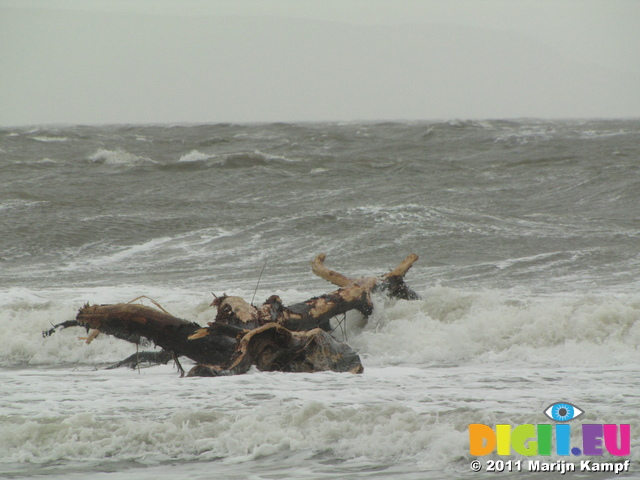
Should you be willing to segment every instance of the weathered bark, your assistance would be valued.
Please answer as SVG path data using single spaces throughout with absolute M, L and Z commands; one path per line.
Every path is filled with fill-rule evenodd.
M 123 367 L 129 367 L 133 369 L 139 368 L 144 365 L 151 366 L 155 366 L 168 363 L 175 358 L 174 353 L 164 350 L 158 351 L 143 351 L 134 353 L 125 359 L 109 366 L 105 369 L 115 369 Z
M 156 309 L 146 306 L 127 303 L 129 304 L 99 305 L 86 305 L 77 313 L 76 320 L 80 325 L 138 344 L 144 337 L 163 349 L 172 352 L 176 357 L 185 356 L 198 362 L 209 363 L 223 363 L 228 362 L 234 352 L 239 340 L 238 336 L 243 336 L 245 332 L 240 328 L 229 326 L 221 326 L 215 329 L 216 334 L 192 341 L 187 339 L 202 327 L 199 324 L 178 318 Z
M 307 332 L 293 332 L 276 323 L 269 323 L 247 333 L 239 343 L 230 365 L 227 369 L 212 365 L 198 365 L 189 372 L 189 376 L 208 376 L 231 375 L 246 373 L 253 364 L 262 371 L 305 372 L 330 371 L 341 372 L 362 373 L 363 369 L 359 356 L 346 344 L 335 339 L 328 333 L 318 328 Z
M 149 340 L 168 353 L 157 357 L 164 360 L 169 353 L 177 362 L 177 357 L 185 356 L 201 364 L 191 370 L 190 375 L 225 375 L 245 373 L 252 365 L 264 371 L 309 372 L 325 370 L 360 373 L 363 369 L 359 356 L 347 345 L 329 335 L 331 319 L 352 310 L 358 311 L 366 317 L 373 311 L 372 292 L 379 291 L 393 298 L 410 299 L 420 298 L 404 282 L 404 276 L 418 258 L 415 254 L 410 255 L 393 270 L 383 276 L 352 279 L 324 266 L 325 254 L 320 254 L 311 263 L 313 273 L 340 287 L 336 291 L 286 307 L 277 295 L 270 296 L 260 307 L 254 307 L 239 297 L 225 296 L 217 297 L 211 305 L 217 308 L 215 320 L 203 328 L 196 323 L 175 317 L 166 312 L 138 304 L 86 305 L 80 309 L 75 319 L 56 326 L 42 335 L 49 336 L 60 327 L 78 326 L 111 335 L 139 345 L 143 340 Z M 91 333 L 86 342 L 96 337 Z
M 331 331 L 330 320 L 335 317 L 351 310 L 357 310 L 367 317 L 372 311 L 373 307 L 370 297 L 370 289 L 355 284 L 338 290 L 288 307 L 284 307 L 280 298 L 274 295 L 268 298 L 261 307 L 254 307 L 239 297 L 229 296 L 218 297 L 211 305 L 217 307 L 218 311 L 213 324 L 226 324 L 251 329 L 274 322 L 292 331 L 306 331 L 316 328 L 320 328 L 326 331 Z
M 418 295 L 405 284 L 404 277 L 418 257 L 414 254 L 409 255 L 392 271 L 380 277 L 350 278 L 324 266 L 325 254 L 320 254 L 311 263 L 313 273 L 342 288 L 335 291 L 285 308 L 281 299 L 275 295 L 268 298 L 262 306 L 258 307 L 249 304 L 239 297 L 224 296 L 216 298 L 211 305 L 217 307 L 218 311 L 214 322 L 234 325 L 244 328 L 256 328 L 274 321 L 292 331 L 306 331 L 317 327 L 327 331 L 331 330 L 330 319 L 355 309 L 365 316 L 372 314 L 373 305 L 370 297 L 373 292 L 379 291 L 392 298 L 407 299 L 419 299 Z
M 150 307 L 134 304 L 116 304 L 112 305 L 85 305 L 78 313 L 75 321 L 69 322 L 65 327 L 78 325 L 138 344 L 143 339 L 147 339 L 171 354 L 170 358 L 185 356 L 202 364 L 192 370 L 191 375 L 224 375 L 245 373 L 254 364 L 260 371 L 311 372 L 324 370 L 362 372 L 359 356 L 347 345 L 334 339 L 327 333 L 318 329 L 307 332 L 293 332 L 276 323 L 269 323 L 259 328 L 250 330 L 214 322 L 204 329 L 196 323 L 187 321 Z M 136 364 L 139 360 L 135 354 L 121 363 Z M 166 353 L 158 358 L 166 363 Z
M 349 278 L 328 268 L 323 264 L 327 254 L 321 253 L 311 263 L 313 273 L 330 282 L 341 287 L 347 287 L 354 284 L 360 285 L 369 291 L 380 291 L 392 298 L 411 300 L 419 299 L 421 297 L 404 283 L 404 277 L 413 264 L 420 258 L 415 254 L 410 254 L 392 271 L 380 277 Z

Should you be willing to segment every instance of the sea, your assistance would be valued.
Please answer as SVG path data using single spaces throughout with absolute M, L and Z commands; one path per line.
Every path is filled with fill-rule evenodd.
M 520 119 L 475 121 L 132 125 L 61 125 L 0 128 L 0 477 L 11 479 L 301 479 L 339 479 L 640 478 L 640 119 L 566 120 Z M 325 265 L 350 277 L 383 275 L 413 252 L 420 257 L 405 278 L 422 299 L 411 301 L 374 296 L 374 312 L 366 319 L 355 313 L 334 320 L 334 335 L 359 353 L 365 373 L 291 373 L 250 371 L 245 375 L 211 378 L 181 378 L 174 363 L 140 368 L 106 368 L 136 352 L 136 345 L 101 334 L 87 345 L 85 329 L 69 328 L 45 338 L 41 332 L 69 319 L 84 305 L 130 302 L 161 306 L 175 316 L 205 325 L 215 317 L 214 295 L 238 295 L 256 304 L 276 293 L 288 305 L 337 289 L 311 272 L 309 262 L 320 253 L 327 253 Z M 559 425 L 544 412 L 558 402 L 568 402 L 584 413 L 570 423 L 573 454 L 525 455 L 520 452 L 471 456 L 469 425 Z M 577 455 L 584 424 L 630 425 L 630 454 Z M 529 461 L 576 465 L 576 471 L 537 471 Z M 623 472 L 595 472 L 580 465 L 626 465 Z

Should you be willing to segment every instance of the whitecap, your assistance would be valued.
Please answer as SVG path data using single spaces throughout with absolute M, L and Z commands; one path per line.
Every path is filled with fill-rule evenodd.
M 222 155 L 222 164 L 227 167 L 238 168 L 249 168 L 259 166 L 267 165 L 273 162 L 295 163 L 296 161 L 283 156 L 269 154 L 258 150 L 252 151 L 242 151 L 229 153 Z
M 158 163 L 150 158 L 136 155 L 120 149 L 115 150 L 99 149 L 88 158 L 90 162 L 111 165 L 130 165 L 132 166 L 152 163 L 153 164 Z
M 288 163 L 295 163 L 298 161 L 297 160 L 286 157 L 286 156 L 270 154 L 256 150 L 255 149 L 254 153 L 263 157 L 267 162 L 272 161 L 276 161 Z
M 45 201 L 31 201 L 19 199 L 8 199 L 0 203 L 0 210 L 5 210 L 17 208 L 21 208 L 30 207 L 34 206 L 49 203 Z
M 201 152 L 197 150 L 193 150 L 188 153 L 181 156 L 178 162 L 198 162 L 205 161 L 213 157 L 212 155 L 206 154 Z
M 39 136 L 35 137 L 31 137 L 32 139 L 37 141 L 46 143 L 59 142 L 66 142 L 70 139 L 67 137 L 54 137 Z
M 640 359 L 640 354 L 636 346 L 640 341 L 640 304 L 637 296 L 622 297 L 602 296 L 525 296 L 504 291 L 490 291 L 474 292 L 436 286 L 425 292 L 423 301 L 398 301 L 376 309 L 363 330 L 354 329 L 349 335 L 349 343 L 375 365 L 492 363 L 509 365 L 520 361 L 530 365 L 553 366 L 622 366 Z
M 605 131 L 587 130 L 580 133 L 580 138 L 585 139 L 596 139 L 609 137 L 620 136 L 626 135 L 626 132 L 621 129 L 616 131 Z

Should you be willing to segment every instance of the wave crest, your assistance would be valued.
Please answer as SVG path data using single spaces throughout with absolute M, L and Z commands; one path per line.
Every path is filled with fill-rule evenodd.
M 154 164 L 158 163 L 150 158 L 136 155 L 121 149 L 112 150 L 104 149 L 99 149 L 87 158 L 90 162 L 100 164 L 113 165 L 136 166 L 148 164 Z
M 484 362 L 505 363 L 522 362 L 526 364 L 553 365 L 625 365 L 633 359 L 640 362 L 640 353 L 636 347 L 640 342 L 640 300 L 636 298 L 620 298 L 607 296 L 547 297 L 514 297 L 505 291 L 491 291 L 475 293 L 442 287 L 427 290 L 424 301 L 399 301 L 384 308 L 377 308 L 367 324 L 350 342 L 354 348 L 378 365 L 399 364 L 454 364 Z

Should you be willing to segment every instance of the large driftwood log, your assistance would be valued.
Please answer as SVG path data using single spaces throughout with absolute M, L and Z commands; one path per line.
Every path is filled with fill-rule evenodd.
M 232 356 L 239 340 L 246 332 L 240 328 L 227 325 L 215 326 L 215 334 L 195 341 L 189 341 L 188 338 L 201 328 L 199 324 L 178 318 L 162 311 L 142 305 L 128 303 L 109 305 L 86 305 L 80 309 L 75 319 L 82 326 L 138 344 L 142 338 L 146 338 L 164 350 L 172 352 L 176 357 L 185 356 L 197 362 L 214 363 L 224 363 Z
M 415 254 L 410 255 L 392 271 L 379 277 L 349 278 L 324 266 L 325 254 L 320 254 L 311 263 L 313 273 L 341 288 L 336 291 L 286 307 L 278 296 L 271 296 L 258 308 L 238 297 L 226 296 L 217 297 L 211 305 L 217 308 L 216 318 L 204 328 L 196 323 L 178 318 L 166 312 L 138 304 L 86 305 L 80 309 L 75 319 L 56 326 L 43 335 L 49 336 L 59 327 L 79 326 L 116 337 L 137 344 L 147 339 L 174 357 L 185 356 L 200 364 L 192 369 L 190 375 L 213 376 L 245 373 L 252 365 L 263 371 L 308 372 L 327 370 L 360 373 L 363 369 L 359 357 L 349 346 L 329 335 L 331 319 L 354 309 L 366 316 L 372 312 L 371 294 L 378 290 L 393 298 L 410 299 L 420 298 L 404 282 L 404 276 L 418 258 Z
M 359 356 L 346 344 L 337 340 L 328 333 L 318 328 L 305 332 L 293 332 L 276 323 L 268 323 L 247 333 L 240 341 L 228 367 L 217 365 L 199 364 L 189 372 L 189 376 L 208 376 L 231 375 L 246 373 L 253 364 L 261 371 L 305 372 L 327 371 L 361 373 L 363 369 Z
M 331 331 L 330 319 L 355 309 L 366 316 L 371 314 L 373 307 L 370 294 L 379 291 L 392 298 L 407 299 L 419 299 L 418 295 L 405 284 L 404 277 L 418 257 L 414 254 L 409 255 L 392 271 L 379 277 L 349 278 L 342 274 L 334 271 L 323 265 L 327 254 L 320 254 L 311 263 L 312 272 L 320 277 L 341 288 L 335 291 L 300 303 L 285 307 L 279 297 L 274 295 L 268 298 L 263 305 L 256 307 L 249 304 L 241 298 L 228 296 L 217 297 L 211 305 L 217 308 L 218 312 L 213 323 L 221 323 L 239 326 L 243 328 L 255 328 L 274 321 L 292 331 L 305 331 L 315 328 L 320 328 L 326 331 Z

